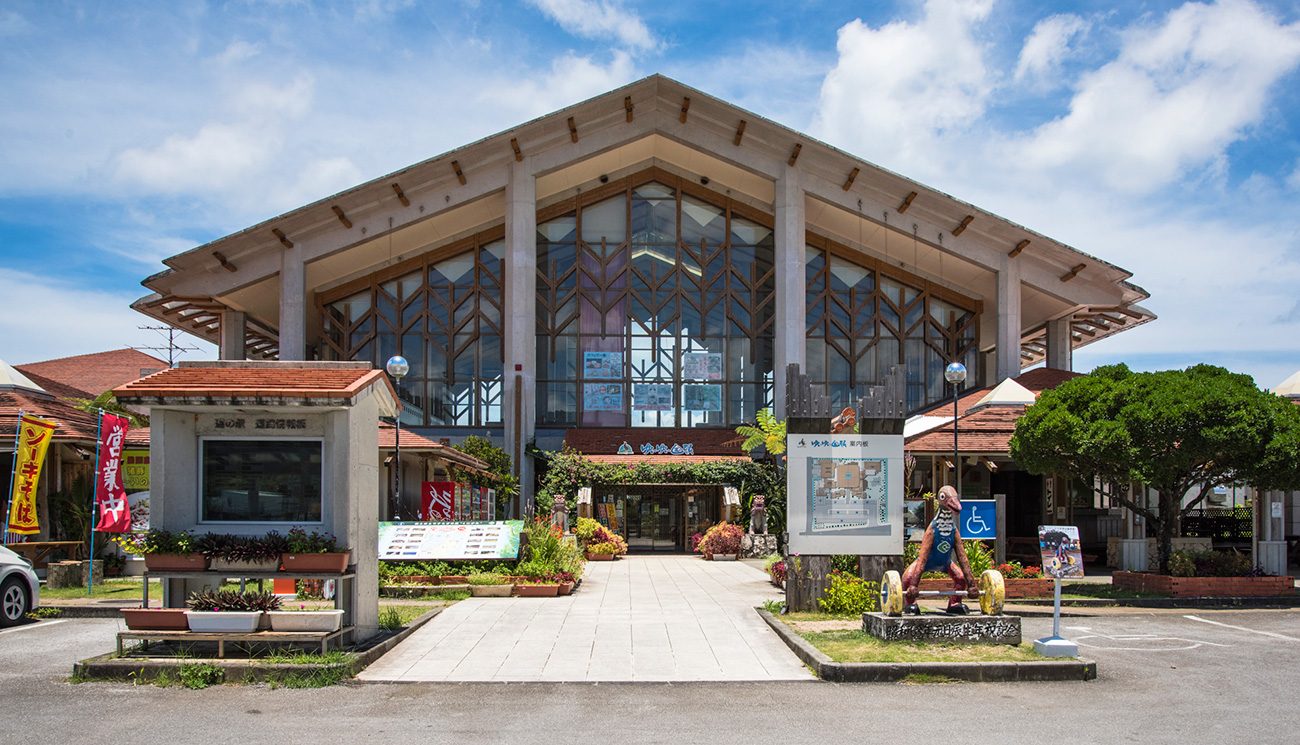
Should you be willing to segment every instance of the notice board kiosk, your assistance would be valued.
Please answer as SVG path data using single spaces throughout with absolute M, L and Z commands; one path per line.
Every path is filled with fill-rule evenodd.
M 285 362 L 219 361 L 185 362 L 114 390 L 120 403 L 151 408 L 151 527 L 162 530 L 259 536 L 292 528 L 332 533 L 351 553 L 347 569 L 338 575 L 339 604 L 357 641 L 378 631 L 377 541 L 378 419 L 396 415 L 397 397 L 386 375 L 365 362 Z M 166 607 L 182 607 L 188 592 L 212 587 L 224 578 L 295 577 L 278 569 L 270 571 L 209 570 L 205 572 L 161 574 Z

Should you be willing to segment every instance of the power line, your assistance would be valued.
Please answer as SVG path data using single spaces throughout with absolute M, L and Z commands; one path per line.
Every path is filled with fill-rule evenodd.
M 155 331 L 166 336 L 167 340 L 167 347 L 131 346 L 130 348 L 139 351 L 166 353 L 168 366 L 175 367 L 177 358 L 180 354 L 191 351 L 200 351 L 199 347 L 177 344 L 176 337 L 182 331 L 170 326 L 146 326 L 137 326 L 138 329 Z

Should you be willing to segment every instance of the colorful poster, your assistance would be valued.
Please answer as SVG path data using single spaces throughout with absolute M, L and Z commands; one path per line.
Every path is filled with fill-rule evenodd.
M 634 410 L 649 411 L 671 411 L 673 407 L 673 384 L 658 384 L 638 383 L 633 385 L 633 395 L 632 404 Z
M 150 487 L 150 473 L 149 469 L 150 453 L 149 449 L 124 449 L 122 459 L 122 473 L 125 490 L 129 493 L 141 491 L 147 491 Z
M 792 553 L 817 555 L 858 554 L 898 555 L 903 551 L 905 532 L 903 473 L 903 439 L 901 435 L 824 435 L 796 434 L 787 436 L 787 507 L 786 526 L 789 536 L 789 548 Z
M 131 513 L 123 483 L 122 463 L 123 443 L 130 422 L 124 417 L 109 413 L 101 413 L 99 433 L 95 495 L 97 517 L 95 531 L 109 533 L 121 533 L 130 532 L 132 528 Z
M 513 559 L 518 558 L 523 521 L 497 521 L 493 522 L 383 522 L 379 524 L 378 556 L 379 560 L 490 560 Z
M 722 385 L 711 384 L 691 385 L 683 385 L 683 409 L 691 411 L 722 412 Z
M 682 354 L 682 371 L 683 379 L 690 380 L 722 380 L 722 353 L 700 352 Z
M 423 520 L 430 521 L 450 521 L 455 519 L 455 499 L 454 492 L 456 484 L 452 482 L 439 481 L 441 482 L 423 482 L 421 492 L 421 506 L 420 515 Z
M 1045 577 L 1056 579 L 1077 578 L 1085 577 L 1078 526 L 1039 526 L 1039 536 L 1043 573 Z
M 623 378 L 623 352 L 610 352 L 588 351 L 584 353 L 584 379 L 617 380 Z
M 597 384 L 587 383 L 583 387 L 583 409 L 590 412 L 601 411 L 610 411 L 621 412 L 623 408 L 623 383 L 601 383 Z
M 47 452 L 56 424 L 28 415 L 20 416 L 18 431 L 8 527 L 9 532 L 21 535 L 34 535 L 40 532 L 37 510 L 37 487 Z

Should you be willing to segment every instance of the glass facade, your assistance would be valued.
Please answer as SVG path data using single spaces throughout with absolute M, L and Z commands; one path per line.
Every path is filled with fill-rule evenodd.
M 945 366 L 956 359 L 968 367 L 968 387 L 978 379 L 978 314 L 973 300 L 965 308 L 925 287 L 922 281 L 896 278 L 876 267 L 864 266 L 841 256 L 829 245 L 806 247 L 807 304 L 806 309 L 807 336 L 806 349 L 807 374 L 813 379 L 826 381 L 834 410 L 854 403 L 866 386 L 882 381 L 891 366 L 905 365 L 907 407 L 910 412 L 951 395 L 943 376 Z
M 486 241 L 474 240 L 445 252 L 437 252 L 395 277 L 371 280 L 367 286 L 322 306 L 327 358 L 368 360 L 381 369 L 392 355 L 401 353 L 410 363 L 410 372 L 401 382 L 399 394 L 404 403 L 402 423 L 417 426 L 500 426 L 502 422 L 503 364 L 502 312 L 504 243 L 501 239 Z
M 656 181 L 635 185 L 538 224 L 537 245 L 537 425 L 664 427 L 726 427 L 753 420 L 757 410 L 772 405 L 775 295 L 773 230 L 756 215 L 741 216 L 725 199 L 710 199 Z

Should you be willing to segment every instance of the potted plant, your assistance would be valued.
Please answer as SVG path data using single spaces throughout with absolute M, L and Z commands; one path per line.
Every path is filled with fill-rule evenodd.
M 135 630 L 179 630 L 183 631 L 189 628 L 185 608 L 122 608 L 121 612 L 128 629 Z
M 590 561 L 611 561 L 615 559 L 618 554 L 619 549 L 616 543 L 610 542 L 595 543 L 588 544 L 586 548 L 585 558 Z
M 281 556 L 287 547 L 287 540 L 275 531 L 263 536 L 253 536 L 222 534 L 207 534 L 198 538 L 195 544 L 197 549 L 208 557 L 211 569 L 215 571 L 240 572 L 274 572 L 278 570 Z
M 724 521 L 709 528 L 698 545 L 697 549 L 707 560 L 724 561 L 733 561 L 737 559 L 744 533 L 743 529 L 739 526 Z
M 476 597 L 509 597 L 514 589 L 513 583 L 503 575 L 489 572 L 476 572 L 469 575 L 467 579 L 471 596 Z
M 185 611 L 190 631 L 213 633 L 249 633 L 257 630 L 264 612 L 278 610 L 281 604 L 280 597 L 268 592 L 203 591 L 192 593 L 187 600 L 189 610 Z
M 339 547 L 335 538 L 332 534 L 313 531 L 309 533 L 301 528 L 291 528 L 286 536 L 287 550 L 281 555 L 280 560 L 286 572 L 313 573 L 342 573 L 346 571 L 350 557 L 350 552 Z
M 553 579 L 560 584 L 558 595 L 562 596 L 566 596 L 571 594 L 576 584 L 576 577 L 572 572 L 564 571 L 555 572 Z
M 587 559 L 597 561 L 609 561 L 627 553 L 627 545 L 623 537 L 611 531 L 594 519 L 588 518 L 579 518 L 575 530 L 578 541 L 582 546 Z
M 279 632 L 334 632 L 340 628 L 344 611 L 337 609 L 309 609 L 303 604 L 299 604 L 297 609 L 268 610 L 266 614 L 270 620 L 272 630 Z
M 155 529 L 117 536 L 112 539 L 126 553 L 144 557 L 146 570 L 152 572 L 170 571 L 175 572 L 202 571 L 207 570 L 208 558 L 197 549 L 195 537 L 187 531 L 174 532 Z
M 526 578 L 515 585 L 515 594 L 520 597 L 554 597 L 558 595 L 561 584 L 548 578 Z

